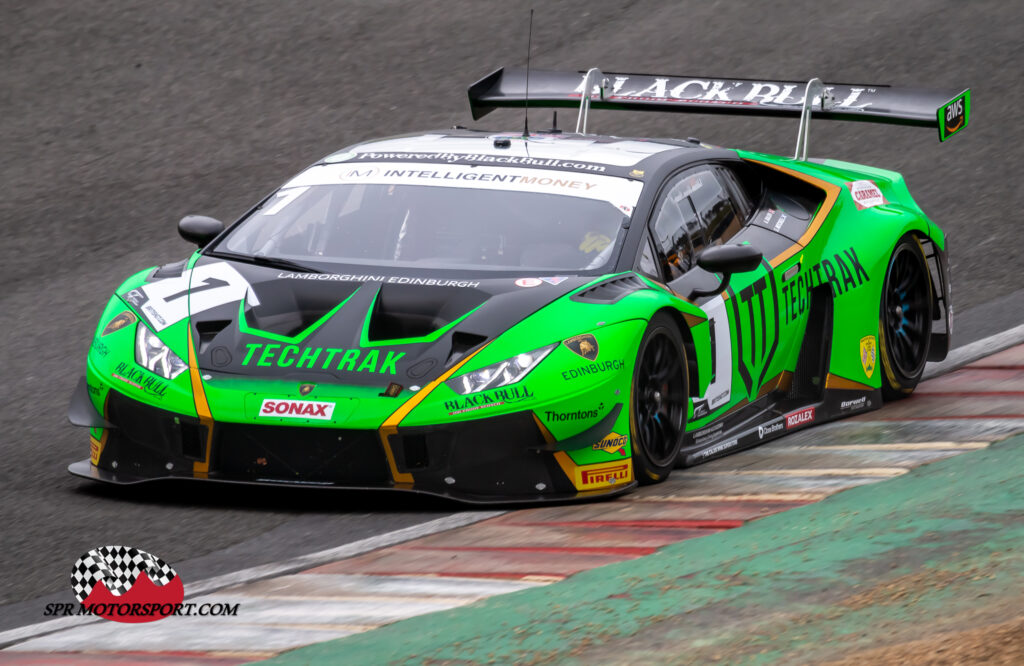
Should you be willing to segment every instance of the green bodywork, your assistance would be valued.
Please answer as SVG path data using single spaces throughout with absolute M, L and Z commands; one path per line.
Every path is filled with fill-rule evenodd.
M 838 197 L 812 237 L 777 264 L 768 256 L 758 270 L 734 275 L 720 315 L 713 323 L 705 311 L 655 282 L 608 304 L 574 300 L 570 293 L 526 317 L 489 342 L 456 371 L 455 377 L 580 334 L 593 334 L 599 349 L 596 359 L 588 360 L 561 344 L 519 383 L 482 394 L 459 395 L 443 381 L 430 388 L 404 387 L 397 398 L 382 398 L 378 387 L 318 384 L 317 398 L 336 402 L 332 420 L 303 423 L 307 427 L 377 429 L 413 396 L 421 398 L 400 421 L 401 427 L 451 423 L 530 410 L 556 441 L 567 439 L 598 423 L 617 403 L 623 405 L 612 432 L 626 438 L 624 448 L 597 447 L 598 441 L 566 453 L 578 465 L 615 461 L 630 455 L 630 397 L 639 342 L 652 315 L 665 310 L 679 322 L 696 368 L 689 380 L 693 397 L 705 396 L 712 379 L 712 325 L 721 340 L 728 339 L 735 358 L 739 348 L 758 349 L 767 338 L 760 321 L 779 321 L 773 338 L 778 347 L 762 363 L 733 363 L 729 380 L 730 398 L 696 419 L 691 401 L 687 431 L 701 430 L 741 402 L 755 400 L 767 384 L 786 372 L 794 372 L 808 322 L 808 289 L 829 283 L 835 298 L 829 373 L 871 388 L 880 387 L 881 369 L 868 373 L 861 359 L 861 341 L 878 333 L 879 306 L 887 263 L 897 241 L 909 233 L 945 249 L 944 234 L 919 210 L 899 173 L 831 160 L 814 163 L 737 150 L 739 157 L 795 171 L 838 188 Z M 113 388 L 138 401 L 186 416 L 197 416 L 190 371 L 168 381 L 146 372 L 134 362 L 136 324 L 103 335 L 103 330 L 118 314 L 134 309 L 122 296 L 144 283 L 151 269 L 135 274 L 119 287 L 102 314 L 88 359 L 88 383 L 93 403 L 102 414 L 107 392 Z M 259 403 L 266 398 L 301 398 L 295 381 L 220 376 L 201 379 L 214 422 L 254 423 Z M 189 361 L 187 317 L 160 332 L 160 337 L 181 360 Z M 881 191 L 887 203 L 859 210 L 847 184 L 870 179 Z M 288 338 L 249 329 L 255 342 L 295 346 L 307 332 Z M 370 343 L 363 334 L 364 347 L 379 350 L 382 360 L 388 352 L 401 353 L 401 346 L 421 339 Z M 346 314 L 344 301 L 316 324 Z M 441 336 L 473 313 L 469 312 L 433 335 Z M 92 435 L 99 440 L 103 430 L 93 428 Z

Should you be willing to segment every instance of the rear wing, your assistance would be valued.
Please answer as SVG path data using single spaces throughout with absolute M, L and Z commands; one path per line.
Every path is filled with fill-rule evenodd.
M 937 128 L 941 142 L 966 127 L 970 112 L 970 90 L 898 88 L 883 85 L 827 84 L 817 79 L 802 82 L 747 79 L 720 79 L 705 77 L 603 73 L 594 68 L 586 72 L 530 71 L 527 101 L 526 70 L 500 68 L 471 85 L 468 90 L 473 119 L 477 120 L 496 108 L 529 105 L 537 107 L 580 107 L 576 132 L 585 133 L 588 108 L 773 116 L 801 118 L 797 156 L 806 158 L 807 128 L 811 114 L 816 118 L 861 121 Z

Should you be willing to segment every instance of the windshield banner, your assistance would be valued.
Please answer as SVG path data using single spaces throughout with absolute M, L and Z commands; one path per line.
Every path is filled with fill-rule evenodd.
M 643 186 L 642 182 L 611 176 L 525 168 L 391 162 L 393 163 L 348 163 L 320 165 L 312 167 L 296 177 L 281 189 L 340 184 L 413 185 L 530 192 L 578 197 L 608 202 L 628 215 L 632 213 Z

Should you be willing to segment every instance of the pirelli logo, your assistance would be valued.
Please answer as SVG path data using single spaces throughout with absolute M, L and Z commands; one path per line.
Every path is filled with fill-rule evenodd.
M 598 484 L 605 483 L 610 484 L 615 482 L 628 480 L 630 471 L 629 466 L 625 464 L 617 465 L 593 469 L 584 469 L 581 473 L 581 482 L 584 484 Z
M 611 464 L 597 465 L 582 467 L 578 469 L 578 477 L 577 488 L 581 490 L 605 487 L 622 483 L 629 482 L 632 478 L 632 465 L 630 460 Z
M 633 481 L 633 467 L 631 458 L 604 463 L 581 465 L 576 464 L 566 452 L 556 452 L 555 458 L 562 470 L 578 491 L 595 490 L 607 490 Z

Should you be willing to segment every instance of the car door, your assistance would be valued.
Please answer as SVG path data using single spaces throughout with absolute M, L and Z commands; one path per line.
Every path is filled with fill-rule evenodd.
M 747 240 L 747 218 L 752 208 L 748 199 L 737 193 L 738 184 L 724 166 L 705 164 L 679 172 L 669 178 L 660 193 L 650 220 L 651 250 L 664 280 L 677 293 L 694 301 L 708 316 L 712 334 L 712 380 L 705 394 L 693 399 L 693 419 L 690 428 L 700 428 L 710 419 L 741 403 L 753 402 L 776 377 L 771 374 L 780 336 L 777 286 L 770 266 L 766 260 L 755 271 L 733 275 L 726 291 L 707 297 L 695 296 L 695 290 L 712 290 L 720 284 L 720 277 L 697 267 L 696 258 L 705 247 L 725 243 L 739 243 Z

